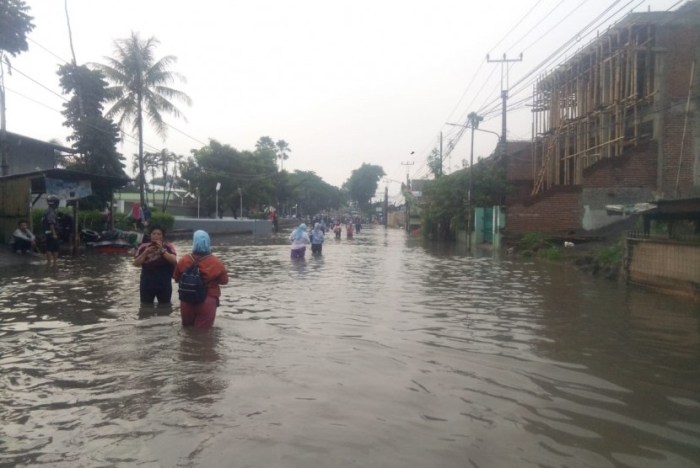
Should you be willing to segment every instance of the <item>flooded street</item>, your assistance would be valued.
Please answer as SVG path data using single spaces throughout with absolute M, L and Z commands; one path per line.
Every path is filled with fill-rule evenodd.
M 48 269 L 41 259 L 0 272 L 0 388 L 4 402 L 0 408 L 0 466 L 91 467 L 95 466 L 310 467 L 691 467 L 700 465 L 700 305 L 593 278 L 562 265 L 548 265 L 509 257 L 469 256 L 456 247 L 426 246 L 398 231 L 368 226 L 351 241 L 327 239 L 323 257 L 291 262 L 286 237 L 240 240 L 213 247 L 230 271 L 213 331 L 198 332 L 180 327 L 176 292 L 172 309 L 139 308 L 138 271 L 128 256 L 93 254 L 59 260 L 59 269 Z M 179 255 L 189 250 L 189 241 L 175 242 Z

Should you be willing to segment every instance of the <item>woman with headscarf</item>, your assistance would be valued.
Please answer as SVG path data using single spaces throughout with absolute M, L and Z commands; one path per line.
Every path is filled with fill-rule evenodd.
M 310 236 L 311 242 L 311 249 L 313 255 L 322 255 L 322 248 L 324 240 L 324 233 L 320 223 L 315 223 L 315 224 Z
M 192 326 L 199 329 L 211 328 L 214 322 L 221 292 L 220 285 L 228 284 L 228 273 L 226 268 L 219 258 L 211 254 L 211 244 L 209 234 L 202 230 L 194 231 L 192 253 L 180 258 L 173 274 L 174 281 L 179 282 L 184 272 L 197 262 L 199 269 L 200 275 L 207 289 L 207 296 L 203 303 L 195 304 L 182 301 L 180 305 L 181 317 L 183 326 Z
M 306 247 L 310 242 L 310 239 L 307 232 L 307 227 L 303 222 L 292 232 L 289 238 L 292 243 L 291 246 L 291 259 L 303 259 L 305 255 Z

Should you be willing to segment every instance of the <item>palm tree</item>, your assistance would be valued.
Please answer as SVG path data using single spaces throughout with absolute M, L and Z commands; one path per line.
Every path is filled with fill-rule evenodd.
M 291 152 L 291 148 L 290 148 L 288 143 L 284 140 L 279 140 L 276 142 L 277 150 L 277 156 L 280 160 L 280 170 L 283 170 L 283 165 L 284 161 L 288 159 L 289 157 L 288 153 Z
M 143 41 L 136 32 L 132 32 L 130 37 L 115 41 L 115 57 L 106 57 L 107 64 L 94 64 L 101 71 L 112 85 L 108 89 L 111 102 L 115 102 L 106 115 L 110 118 L 116 117 L 120 128 L 124 131 L 124 128 L 133 122 L 133 128 L 138 132 L 138 153 L 140 198 L 142 207 L 145 203 L 144 186 L 145 188 L 143 121 L 145 115 L 158 134 L 164 138 L 168 130 L 161 113 L 166 112 L 178 117 L 183 117 L 182 113 L 170 100 L 176 99 L 190 106 L 191 100 L 188 95 L 169 86 L 176 79 L 186 81 L 183 76 L 167 68 L 178 60 L 175 56 L 169 55 L 157 60 L 154 56 L 155 49 L 159 42 L 154 36 Z

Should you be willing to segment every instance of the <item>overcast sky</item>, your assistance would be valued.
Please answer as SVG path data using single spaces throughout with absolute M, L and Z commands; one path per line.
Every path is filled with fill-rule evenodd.
M 251 150 L 260 136 L 287 140 L 292 150 L 284 169 L 313 171 L 329 183 L 339 187 L 362 163 L 380 165 L 387 173 L 386 182 L 392 195 L 400 191 L 399 180 L 427 177 L 426 158 L 443 133 L 444 152 L 461 129 L 445 122 L 465 124 L 468 112 L 476 111 L 486 116 L 480 127 L 500 134 L 501 65 L 487 62 L 485 57 L 516 59 L 523 53 L 523 60 L 509 65 L 510 105 L 522 101 L 508 116 L 508 140 L 531 139 L 531 119 L 525 98 L 531 94 L 533 81 L 631 11 L 676 9 L 682 2 L 675 0 L 406 0 L 199 0 L 193 3 L 174 0 L 67 0 L 78 63 L 101 62 L 114 51 L 114 40 L 128 37 L 131 31 L 160 40 L 155 56 L 174 55 L 179 59 L 171 68 L 188 79 L 174 86 L 190 95 L 194 105 L 182 108 L 187 120 L 166 116 L 170 129 L 165 141 L 147 129 L 146 151 L 168 149 L 184 156 L 213 139 L 241 150 Z M 63 126 L 61 94 L 56 73 L 57 66 L 71 59 L 63 0 L 27 0 L 36 27 L 29 37 L 29 50 L 13 59 L 14 73 L 7 77 L 7 130 L 42 140 L 56 139 L 63 143 L 70 130 Z M 466 132 L 444 163 L 446 173 L 460 168 L 469 155 L 470 134 Z M 475 156 L 488 156 L 499 138 L 494 133 L 476 132 Z M 137 148 L 129 138 L 119 150 L 130 158 Z M 570 39 L 577 39 L 549 61 L 545 61 Z

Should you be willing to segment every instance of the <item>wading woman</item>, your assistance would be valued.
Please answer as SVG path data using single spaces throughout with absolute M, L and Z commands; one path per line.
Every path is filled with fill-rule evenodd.
M 304 259 L 305 255 L 306 247 L 310 242 L 309 236 L 306 230 L 307 229 L 306 225 L 302 223 L 292 232 L 289 238 L 291 242 L 291 259 Z
M 170 303 L 172 294 L 172 275 L 178 260 L 174 246 L 165 240 L 165 230 L 162 226 L 154 225 L 150 232 L 150 241 L 140 244 L 137 248 L 133 262 L 134 266 L 141 267 L 140 286 L 140 297 L 141 303 L 153 304 L 156 297 L 159 304 Z
M 180 258 L 173 274 L 175 281 L 179 283 L 184 273 L 197 261 L 200 275 L 206 288 L 206 297 L 202 303 L 189 303 L 181 300 L 180 305 L 181 317 L 183 326 L 193 326 L 198 329 L 207 329 L 213 326 L 221 293 L 220 286 L 228 283 L 228 273 L 226 268 L 219 258 L 211 254 L 211 244 L 209 234 L 202 230 L 196 230 L 193 236 L 193 244 L 191 253 Z

